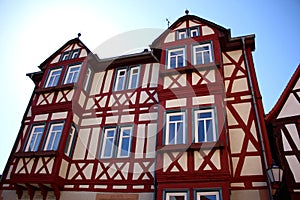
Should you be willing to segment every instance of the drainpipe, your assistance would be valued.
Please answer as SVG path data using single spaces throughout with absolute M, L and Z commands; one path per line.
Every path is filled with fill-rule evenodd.
M 260 124 L 259 115 L 258 111 L 257 104 L 253 87 L 252 79 L 251 78 L 249 66 L 245 48 L 245 37 L 241 37 L 243 51 L 245 63 L 245 67 L 247 72 L 249 83 L 250 90 L 251 92 L 252 100 L 254 108 L 255 116 L 258 123 L 257 122 L 258 130 L 258 136 L 259 140 L 262 150 L 263 164 L 266 172 L 268 165 L 266 157 L 266 154 L 264 145 L 262 133 L 262 129 Z M 272 188 L 271 183 L 268 177 L 267 178 L 267 182 L 269 195 L 269 199 L 272 200 Z

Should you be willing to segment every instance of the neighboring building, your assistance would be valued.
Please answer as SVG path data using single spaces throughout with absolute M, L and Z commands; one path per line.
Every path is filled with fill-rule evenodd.
M 263 109 L 252 58 L 252 52 L 255 48 L 254 35 L 232 38 L 229 30 L 194 15 L 185 15 L 175 22 L 151 44 L 151 50 L 114 58 L 100 59 L 89 51 L 87 47 L 77 38 L 69 41 L 40 65 L 40 72 L 28 74 L 36 86 L 23 119 L 21 128 L 3 174 L 1 185 L 4 199 L 48 199 L 94 199 L 98 200 L 111 199 L 156 199 L 160 200 L 187 199 L 197 200 L 204 199 L 269 199 L 266 169 L 271 163 L 271 153 L 269 147 Z
M 288 197 L 293 200 L 300 199 L 300 141 L 299 137 L 300 131 L 300 64 L 277 102 L 274 107 L 267 116 L 266 119 L 269 126 L 270 134 L 269 132 L 272 150 L 278 163 L 280 164 L 283 170 L 283 176 L 284 176 L 282 188 L 279 192 L 279 196 L 283 199 L 287 199 Z

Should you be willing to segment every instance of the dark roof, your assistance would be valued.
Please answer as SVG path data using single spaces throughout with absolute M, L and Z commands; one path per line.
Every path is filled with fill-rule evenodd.
M 290 80 L 284 90 L 276 103 L 270 112 L 267 114 L 266 119 L 268 121 L 270 121 L 277 117 L 283 106 L 289 96 L 290 93 L 297 82 L 299 78 L 300 74 L 300 64 L 299 64 L 296 70 L 292 76 Z

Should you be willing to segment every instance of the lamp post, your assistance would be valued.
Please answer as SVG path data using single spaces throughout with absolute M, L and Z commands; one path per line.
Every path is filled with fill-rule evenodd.
M 281 182 L 282 184 L 282 179 L 283 171 L 278 165 L 277 166 L 273 160 L 271 167 L 267 169 L 267 175 L 272 185 L 272 193 L 273 199 L 277 199 L 277 195 Z

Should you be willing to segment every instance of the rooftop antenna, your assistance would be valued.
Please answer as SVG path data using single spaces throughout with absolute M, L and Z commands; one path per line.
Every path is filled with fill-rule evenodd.
M 166 19 L 168 28 L 169 28 L 170 22 L 167 17 Z
M 189 14 L 189 10 L 186 9 L 185 12 L 186 16 L 187 15 Z
M 81 35 L 81 33 L 76 34 L 78 35 L 77 39 L 78 37 L 78 40 Z

